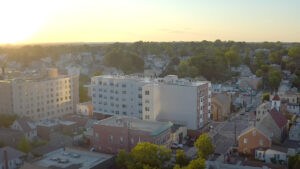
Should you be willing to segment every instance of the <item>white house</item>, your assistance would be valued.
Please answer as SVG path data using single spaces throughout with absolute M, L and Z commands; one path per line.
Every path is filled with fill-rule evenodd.
M 20 167 L 23 163 L 22 156 L 23 158 L 26 154 L 8 146 L 1 148 L 0 149 L 0 169 L 6 169 L 6 164 L 8 168 L 9 169 L 16 169 Z
M 11 129 L 17 130 L 23 132 L 27 140 L 28 140 L 32 141 L 34 137 L 38 136 L 37 135 L 37 131 L 36 124 L 28 117 L 23 116 L 23 117 L 20 118 L 14 121 L 15 122 L 11 125 Z
M 300 141 L 300 119 L 298 118 L 295 123 L 294 123 L 290 129 L 289 134 L 289 139 L 292 140 L 296 141 Z
M 282 164 L 286 163 L 288 158 L 287 155 L 288 149 L 284 147 L 274 146 L 273 146 L 270 148 L 265 150 L 259 149 L 255 150 L 255 159 L 262 160 L 260 161 L 265 161 L 267 163 L 277 163 Z

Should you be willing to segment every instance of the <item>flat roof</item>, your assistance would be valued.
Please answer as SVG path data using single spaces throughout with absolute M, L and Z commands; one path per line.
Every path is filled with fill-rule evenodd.
M 101 120 L 96 122 L 95 124 L 97 124 L 107 126 L 120 127 L 124 127 L 127 123 L 129 127 L 129 128 L 135 130 L 139 130 L 149 132 L 151 132 L 151 135 L 156 135 L 172 127 L 173 124 L 170 122 L 164 122 L 150 121 L 142 120 L 135 118 L 128 117 L 112 116 L 112 117 Z
M 48 168 L 60 168 L 64 169 L 65 168 L 84 169 L 89 169 L 104 162 L 105 161 L 110 159 L 114 156 L 111 155 L 91 152 L 79 149 L 71 148 L 65 148 L 65 150 L 61 148 L 46 154 L 45 154 L 41 160 L 34 162 L 35 165 Z

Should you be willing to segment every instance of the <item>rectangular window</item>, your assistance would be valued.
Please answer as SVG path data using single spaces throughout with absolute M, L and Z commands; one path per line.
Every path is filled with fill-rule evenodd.
M 145 95 L 149 95 L 151 93 L 148 91 L 149 90 L 145 91 Z
M 247 138 L 244 138 L 244 144 L 247 144 Z
M 256 136 L 256 131 L 253 131 L 253 136 Z
M 150 111 L 150 108 L 149 107 L 145 107 L 145 111 Z
M 110 136 L 110 142 L 113 143 L 113 136 Z
M 264 144 L 262 139 L 259 140 L 259 145 L 262 146 L 264 145 L 262 144 Z

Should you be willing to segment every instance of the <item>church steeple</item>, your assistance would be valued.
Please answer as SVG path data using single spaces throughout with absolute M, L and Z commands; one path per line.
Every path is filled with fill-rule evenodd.
M 280 109 L 280 105 L 281 103 L 280 98 L 277 93 L 276 95 L 275 93 L 275 95 L 272 100 L 272 102 L 271 109 L 275 108 L 278 112 Z

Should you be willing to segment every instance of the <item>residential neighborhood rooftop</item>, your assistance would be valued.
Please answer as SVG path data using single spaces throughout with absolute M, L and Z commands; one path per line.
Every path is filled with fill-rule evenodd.
M 112 158 L 112 156 L 107 154 L 96 153 L 74 148 L 61 148 L 49 153 L 44 155 L 43 158 L 33 163 L 35 164 L 35 165 L 48 168 L 55 168 L 62 169 L 66 168 L 79 169 L 89 169 L 94 167 Z
M 169 128 L 173 125 L 171 122 L 167 122 L 149 121 L 141 120 L 136 118 L 124 117 L 112 116 L 112 117 L 105 119 L 99 121 L 94 124 L 106 125 L 104 126 L 122 127 L 126 126 L 131 129 L 136 130 L 140 130 L 150 132 L 153 134 L 160 131 L 165 130 Z

